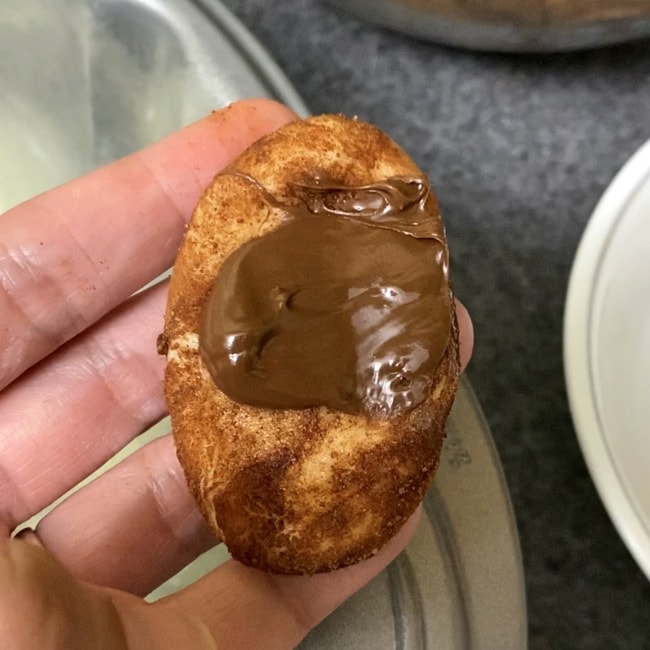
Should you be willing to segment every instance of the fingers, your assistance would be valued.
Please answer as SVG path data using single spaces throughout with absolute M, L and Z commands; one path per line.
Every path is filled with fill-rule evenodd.
M 171 265 L 186 223 L 196 202 L 210 179 L 242 150 L 259 137 L 293 118 L 288 109 L 265 99 L 234 104 L 142 151 L 25 203 L 4 214 L 0 220 L 0 313 L 4 322 L 0 334 L 0 389 L 37 361 L 84 329 Z
M 32 541 L 13 539 L 0 545 L 0 637 L 10 641 L 15 648 L 49 647 L 53 650 L 70 650 L 93 647 L 99 650 L 145 650 L 164 647 L 190 647 L 196 650 L 219 648 L 259 649 L 261 641 L 268 650 L 286 650 L 295 646 L 307 632 L 346 599 L 374 577 L 403 549 L 415 530 L 416 518 L 412 518 L 394 540 L 375 557 L 363 563 L 336 572 L 309 577 L 272 576 L 230 561 L 186 590 L 151 606 L 126 593 L 88 586 L 75 580 L 46 550 Z
M 36 542 L 28 539 L 10 539 L 0 545 L 0 638 L 4 647 L 16 650 L 35 650 L 43 648 L 50 650 L 155 650 L 162 648 L 190 648 L 194 650 L 214 650 L 215 644 L 200 623 L 181 612 L 167 612 L 152 609 L 143 601 L 129 594 L 93 587 L 76 581 L 50 553 Z
M 108 648 L 123 648 L 125 638 L 129 647 L 141 649 L 157 647 L 176 638 L 183 644 L 192 638 L 192 648 L 213 648 L 215 642 L 225 647 L 258 648 L 261 637 L 268 648 L 293 648 L 306 633 L 382 570 L 403 549 L 416 528 L 418 512 L 375 558 L 340 571 L 314 576 L 275 576 L 250 569 L 232 560 L 182 592 L 149 607 L 127 594 L 84 589 L 77 593 L 78 584 L 58 575 L 48 588 L 58 607 L 47 610 L 51 618 L 63 608 L 69 624 L 61 626 L 72 634 L 61 647 L 71 647 L 89 629 L 102 629 Z M 190 499 L 172 453 L 169 438 L 157 441 L 70 499 L 44 521 L 38 532 L 47 543 L 79 577 L 144 593 L 212 542 Z M 459 304 L 458 317 L 461 334 L 461 356 L 465 365 L 471 352 L 472 334 L 468 313 Z M 38 566 L 38 581 L 49 575 L 50 568 Z M 97 617 L 91 627 L 85 606 Z M 19 602 L 39 603 L 39 598 L 30 597 Z M 25 610 L 20 610 L 20 622 L 25 623 Z M 42 598 L 45 593 L 41 585 L 36 594 Z M 8 609 L 0 602 L 0 610 L 7 613 Z M 101 596 L 99 605 L 94 600 L 97 593 Z M 12 590 L 11 605 L 17 603 Z M 119 628 L 120 639 L 113 636 Z M 46 629 L 44 621 L 37 629 Z M 30 584 L 21 577 L 21 584 Z
M 474 334 L 473 325 L 468 311 L 460 301 L 455 300 L 456 310 L 456 314 L 459 328 L 460 350 L 460 356 L 461 372 L 465 369 L 471 358 L 474 342 Z
M 48 648 L 52 650 L 73 650 L 91 648 L 98 650 L 124 650 L 124 635 L 119 617 L 108 597 L 101 599 L 78 583 L 41 547 L 32 541 L 13 539 L 0 543 L 0 635 L 3 647 L 25 650 Z
M 189 496 L 169 438 L 148 446 L 70 498 L 45 518 L 39 528 L 39 533 L 46 544 L 76 576 L 91 582 L 144 595 L 215 542 Z M 82 373 L 75 371 L 80 383 L 72 387 L 82 393 L 74 408 L 64 400 L 69 391 L 62 386 L 68 364 L 61 361 L 55 376 L 59 380 L 52 383 L 52 390 L 63 393 L 56 401 L 61 411 L 52 419 L 61 421 L 61 427 L 51 427 L 48 439 L 35 440 L 33 445 L 25 448 L 24 431 L 14 439 L 8 436 L 4 454 L 12 463 L 15 479 L 22 487 L 22 518 L 14 511 L 13 516 L 16 523 L 55 498 L 62 490 L 87 474 L 112 452 L 144 428 L 146 411 L 141 410 L 139 418 L 132 418 L 128 413 L 138 413 L 138 406 L 119 409 L 109 400 L 105 402 L 106 409 L 93 401 L 100 389 Z M 122 395 L 129 396 L 146 395 L 159 410 L 148 411 L 150 417 L 158 415 L 164 407 L 159 384 L 148 381 L 147 357 L 152 355 L 156 329 L 151 323 L 152 314 L 158 312 L 157 301 L 163 301 L 164 288 L 158 287 L 134 299 L 133 322 L 145 324 L 140 335 L 131 330 L 128 338 L 134 357 L 138 353 L 142 358 L 138 363 L 126 356 L 123 370 L 115 369 L 115 377 L 130 377 Z M 466 310 L 458 303 L 458 314 L 463 364 L 471 353 L 472 337 L 471 322 Z M 92 345 L 105 352 L 112 347 L 108 342 L 115 337 L 110 330 L 124 334 L 121 317 L 102 325 L 106 331 Z M 90 442 L 78 435 L 79 426 L 94 419 L 96 435 Z M 29 383 L 18 382 L 22 393 L 16 395 L 19 404 L 36 389 Z M 38 454 L 39 445 L 49 444 L 50 454 Z M 140 373 L 144 377 L 139 388 L 135 377 Z M 35 428 L 43 428 L 47 422 L 33 422 Z M 84 347 L 82 338 L 72 349 Z M 40 417 L 40 411 L 34 411 L 32 418 Z M 9 492 L 0 492 L 0 502 Z M 142 404 L 148 404 L 147 398 L 139 397 Z M 46 480 L 32 481 L 34 475 Z M 154 359 L 156 369 L 162 361 Z
M 176 460 L 171 436 L 166 436 L 147 445 L 73 495 L 44 518 L 36 529 L 42 542 L 74 576 L 87 582 L 119 589 L 143 596 L 147 594 L 217 542 L 204 521 L 189 494 L 182 471 Z
M 166 413 L 162 389 L 163 359 L 156 354 L 156 338 L 162 327 L 162 314 L 166 297 L 166 285 L 161 285 L 134 297 L 100 323 L 47 359 L 0 393 L 0 519 L 12 528 L 41 510 L 91 473 L 138 434 L 162 417 Z

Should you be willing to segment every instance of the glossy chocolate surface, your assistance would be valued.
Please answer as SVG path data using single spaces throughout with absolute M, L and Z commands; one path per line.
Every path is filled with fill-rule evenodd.
M 217 386 L 236 402 L 270 408 L 302 408 L 322 405 L 342 411 L 391 418 L 422 403 L 430 392 L 432 376 L 448 344 L 450 328 L 450 298 L 447 279 L 447 251 L 437 207 L 424 177 L 396 177 L 368 186 L 346 187 L 320 174 L 295 187 L 298 202 L 294 205 L 281 204 L 251 177 L 243 176 L 258 188 L 267 203 L 286 212 L 286 220 L 269 233 L 249 241 L 224 260 L 203 315 L 200 339 L 201 355 Z

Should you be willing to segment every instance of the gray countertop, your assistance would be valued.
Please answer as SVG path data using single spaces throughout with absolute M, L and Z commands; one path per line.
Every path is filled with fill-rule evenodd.
M 273 54 L 313 112 L 341 112 L 371 121 L 392 135 L 430 175 L 445 217 L 450 240 L 455 290 L 473 314 L 477 343 L 468 374 L 487 417 L 502 460 L 515 508 L 525 564 L 531 650 L 600 648 L 619 649 L 650 648 L 650 585 L 630 556 L 605 513 L 581 456 L 567 406 L 562 365 L 562 321 L 566 286 L 574 252 L 593 207 L 619 167 L 650 135 L 650 41 L 581 53 L 554 55 L 508 55 L 471 53 L 420 42 L 360 22 L 318 0 L 229 0 L 225 2 Z

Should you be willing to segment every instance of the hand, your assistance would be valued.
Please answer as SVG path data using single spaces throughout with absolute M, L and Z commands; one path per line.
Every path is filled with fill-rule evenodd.
M 190 587 L 150 605 L 142 597 L 216 542 L 190 499 L 169 435 L 154 441 L 65 500 L 42 519 L 37 529 L 12 537 L 12 531 L 94 471 L 123 446 L 166 414 L 161 385 L 164 360 L 156 354 L 156 337 L 161 330 L 166 292 L 165 284 L 134 295 L 135 291 L 170 267 L 192 209 L 211 178 L 251 142 L 294 117 L 285 107 L 262 100 L 234 104 L 142 151 L 23 204 L 0 217 L 0 583 L 0 640 L 13 650 L 138 649 L 290 648 L 296 645 L 308 631 L 380 571 L 402 550 L 416 528 L 417 513 L 378 556 L 348 569 L 312 577 L 272 576 L 229 561 Z M 459 307 L 464 363 L 471 352 L 471 325 L 465 309 Z

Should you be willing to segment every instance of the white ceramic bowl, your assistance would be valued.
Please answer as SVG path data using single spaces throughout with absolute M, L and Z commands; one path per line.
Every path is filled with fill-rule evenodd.
M 144 146 L 219 107 L 243 97 L 270 96 L 281 99 L 300 113 L 307 113 L 304 104 L 274 62 L 221 4 L 207 1 L 204 8 L 188 0 L 96 0 L 90 3 L 85 0 L 0 0 L 0 213 L 22 200 Z
M 575 425 L 584 455 L 603 502 L 619 532 L 646 575 L 650 576 L 650 141 L 629 160 L 615 178 L 597 206 L 581 241 L 572 272 L 567 298 L 564 332 L 564 355 L 568 392 Z

